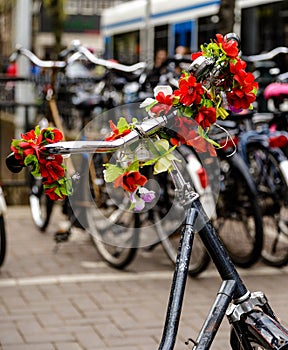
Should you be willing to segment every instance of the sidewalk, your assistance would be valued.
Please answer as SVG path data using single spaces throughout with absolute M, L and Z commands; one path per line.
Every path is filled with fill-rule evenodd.
M 107 266 L 99 257 L 88 236 L 84 233 L 75 232 L 69 242 L 62 244 L 57 253 L 53 252 L 54 247 L 53 232 L 57 227 L 59 218 L 56 214 L 46 233 L 39 233 L 32 223 L 28 207 L 18 207 L 10 206 L 6 217 L 8 245 L 7 256 L 0 273 L 0 350 L 146 350 L 157 349 L 160 342 L 173 270 L 172 266 L 160 247 L 149 253 L 140 250 L 134 262 L 124 271 L 118 271 Z M 221 284 L 215 270 L 212 266 L 196 280 L 188 279 L 178 338 L 175 349 L 191 349 L 192 345 L 187 346 L 183 343 L 189 338 L 195 339 L 218 289 Z M 244 280 L 252 291 L 261 290 L 266 293 L 274 309 L 282 319 L 288 320 L 287 288 L 288 284 L 288 268 L 275 269 L 259 264 L 252 269 L 240 271 Z M 225 319 L 220 331 L 215 340 L 213 348 L 218 350 L 228 348 L 229 340 L 229 325 Z

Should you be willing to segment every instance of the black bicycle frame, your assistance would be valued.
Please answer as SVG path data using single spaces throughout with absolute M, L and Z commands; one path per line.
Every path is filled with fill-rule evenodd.
M 288 331 L 280 325 L 275 315 L 270 307 L 266 298 L 261 292 L 254 293 L 250 293 L 242 281 L 212 224 L 208 219 L 198 197 L 193 202 L 186 207 L 186 214 L 182 229 L 175 270 L 172 282 L 165 323 L 161 340 L 159 350 L 172 350 L 175 344 L 177 335 L 182 306 L 194 236 L 195 232 L 198 232 L 222 279 L 222 283 L 208 315 L 196 340 L 191 340 L 194 345 L 193 350 L 209 350 L 212 343 L 223 319 L 226 313 L 231 323 L 235 322 L 234 331 L 239 343 L 245 350 L 251 349 L 250 342 L 251 337 L 257 338 L 259 344 L 263 344 L 270 349 L 288 349 Z M 273 345 L 269 343 L 270 339 L 266 339 L 271 327 L 272 330 Z M 261 320 L 261 324 L 263 328 L 263 332 L 257 332 L 257 321 Z M 260 306 L 264 312 L 259 313 L 253 308 L 256 306 Z M 233 307 L 228 311 L 230 303 L 233 299 Z M 247 303 L 241 310 L 242 303 Z M 245 318 L 241 318 L 244 314 Z

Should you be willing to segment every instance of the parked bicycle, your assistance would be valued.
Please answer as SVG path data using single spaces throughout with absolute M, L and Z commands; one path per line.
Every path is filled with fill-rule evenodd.
M 288 261 L 288 252 L 287 248 L 288 240 L 287 231 L 288 179 L 288 163 L 287 154 L 288 134 L 285 128 L 287 117 L 287 112 L 271 111 L 267 108 L 267 97 L 275 99 L 277 91 L 273 82 L 269 92 L 269 82 L 276 80 L 276 75 L 267 79 L 268 71 L 276 65 L 272 60 L 280 54 L 288 54 L 288 48 L 283 47 L 275 49 L 270 52 L 264 54 L 244 57 L 249 61 L 254 63 L 262 73 L 259 77 L 256 70 L 256 76 L 260 83 L 261 88 L 257 96 L 257 102 L 259 98 L 260 111 L 246 111 L 246 113 L 234 114 L 231 116 L 232 121 L 222 123 L 233 135 L 235 144 L 237 143 L 240 154 L 247 165 L 256 185 L 259 196 L 259 201 L 263 218 L 264 238 L 262 254 L 262 258 L 267 264 L 280 267 L 286 265 Z M 278 90 L 278 96 L 282 102 L 285 97 L 284 90 Z
M 16 61 L 20 55 L 24 56 L 34 65 L 41 68 L 44 72 L 42 77 L 36 79 L 40 80 L 42 99 L 42 103 L 40 104 L 42 115 L 38 116 L 37 122 L 43 128 L 52 125 L 62 132 L 65 139 L 69 133 L 71 126 L 72 115 L 67 116 L 62 110 L 63 105 L 68 102 L 65 100 L 58 109 L 58 93 L 60 88 L 68 84 L 72 85 L 83 84 L 83 79 L 73 77 L 69 79 L 65 75 L 65 71 L 81 58 L 91 59 L 93 64 L 98 64 L 110 70 L 116 69 L 128 72 L 133 72 L 145 68 L 145 63 L 141 63 L 131 66 L 126 66 L 97 58 L 77 41 L 75 41 L 59 55 L 62 59 L 58 61 L 47 60 L 41 60 L 32 52 L 18 45 L 15 51 L 11 54 L 11 60 Z M 43 233 L 49 224 L 54 202 L 43 191 L 42 179 L 31 176 L 31 192 L 29 198 L 32 217 L 34 223 Z M 97 106 L 103 107 L 104 102 L 100 94 L 88 97 L 77 99 L 74 103 L 75 110 L 80 111 L 79 122 L 75 123 L 78 125 L 78 131 L 76 135 L 80 132 L 91 115 L 91 111 Z M 101 81 L 101 77 L 84 77 L 84 82 L 95 83 Z M 71 159 L 67 159 L 67 169 L 71 174 L 75 171 Z M 71 226 L 68 230 L 69 233 L 71 228 L 76 223 L 72 213 L 71 222 Z M 61 241 L 65 236 L 57 235 Z M 64 209 L 70 213 L 69 208 Z M 70 107 L 73 105 L 70 100 Z
M 81 173 L 81 184 L 77 184 L 77 190 L 69 201 L 65 200 L 63 206 L 63 211 L 69 219 L 69 226 L 59 230 L 55 234 L 56 243 L 65 242 L 69 238 L 73 225 L 89 231 L 93 242 L 101 257 L 112 266 L 121 269 L 127 266 L 135 257 L 137 251 L 136 246 L 140 236 L 140 231 L 148 230 L 151 223 L 159 222 L 157 235 L 143 245 L 149 246 L 150 251 L 161 243 L 170 260 L 175 263 L 177 250 L 167 238 L 168 233 L 164 231 L 158 214 L 150 212 L 148 216 L 142 215 L 140 221 L 139 214 L 131 213 L 123 215 L 123 210 L 116 209 L 107 196 L 106 189 L 102 186 L 104 182 L 103 175 L 103 164 L 108 155 L 93 155 L 89 169 L 89 173 L 83 174 L 82 168 L 87 167 L 88 162 L 87 157 L 81 157 L 81 160 L 68 158 L 68 170 L 71 174 L 77 170 Z M 67 81 L 64 71 L 80 59 L 84 59 L 96 65 L 101 64 L 107 71 L 104 78 L 110 80 L 115 74 L 128 76 L 143 69 L 146 65 L 142 63 L 131 66 L 126 66 L 97 58 L 87 49 L 77 44 L 65 50 L 61 55 L 64 61 L 44 61 L 39 59 L 31 52 L 20 47 L 13 55 L 13 60 L 18 55 L 24 55 L 34 64 L 45 69 L 45 73 L 50 80 L 40 80 L 40 87 L 46 102 L 43 115 L 40 124 L 46 126 L 48 122 L 56 126 L 65 136 L 72 122 L 62 112 L 62 103 L 58 109 L 59 88 L 63 91 Z M 108 109 L 113 105 L 109 96 L 113 96 L 113 88 L 108 95 L 102 90 L 108 86 L 102 84 L 102 79 L 93 90 L 93 94 L 83 91 L 83 79 L 74 77 L 72 89 L 73 93 L 72 99 L 73 107 L 80 112 L 80 125 L 79 130 L 84 127 L 80 135 L 80 139 L 89 137 L 90 134 L 100 136 L 109 130 L 108 120 L 114 118 L 110 112 L 104 113 L 93 119 L 93 108 L 98 107 L 102 110 Z M 42 178 L 32 176 L 31 183 L 30 205 L 32 217 L 35 224 L 43 233 L 48 227 L 53 210 L 54 202 L 44 192 Z M 93 197 L 97 204 L 100 214 L 110 218 L 110 224 L 104 226 L 105 232 L 121 223 L 116 231 L 111 230 L 110 234 L 113 239 L 118 235 L 118 245 L 111 244 L 111 237 L 108 245 L 102 237 L 103 228 L 99 219 L 95 220 L 95 211 L 87 210 L 89 203 L 87 197 L 87 190 L 83 184 L 89 179 L 94 192 Z M 190 270 L 191 275 L 197 274 L 207 266 L 208 260 L 199 259 L 195 248 L 195 253 L 191 259 Z M 123 248 L 119 242 L 124 239 L 122 235 L 130 227 L 133 233 L 128 238 L 134 243 L 128 247 L 126 242 Z M 163 198 L 169 198 L 163 185 L 163 194 L 159 202 L 163 204 Z M 133 109 L 131 104 L 123 107 L 124 114 Z M 88 78 L 84 82 L 96 83 L 98 79 Z M 94 121 L 90 124 L 88 123 L 90 119 Z
M 200 332 L 196 340 L 190 339 L 193 349 L 209 349 L 225 315 L 225 313 L 231 325 L 230 344 L 232 349 L 273 349 L 284 350 L 288 349 L 288 331 L 279 320 L 262 292 L 250 292 L 243 282 L 221 242 L 211 222 L 205 214 L 198 195 L 182 175 L 178 168 L 176 159 L 168 157 L 169 163 L 169 172 L 175 186 L 175 194 L 179 207 L 184 208 L 185 218 L 181 226 L 181 237 L 175 271 L 172 284 L 163 333 L 159 349 L 172 350 L 175 344 L 180 318 L 191 251 L 195 232 L 198 232 L 216 267 L 222 280 L 220 289 Z M 154 111 L 153 106 L 157 105 L 162 112 L 141 122 L 130 124 L 120 131 L 113 130 L 113 138 L 108 140 L 94 141 L 59 142 L 44 146 L 43 150 L 49 158 L 58 155 L 62 155 L 82 153 L 118 153 L 118 163 L 107 163 L 105 182 L 115 181 L 116 188 L 125 184 L 124 191 L 128 191 L 131 205 L 140 205 L 139 198 L 146 203 L 151 203 L 151 197 L 140 197 L 142 193 L 149 194 L 143 188 L 144 179 L 139 171 L 141 167 L 150 166 L 150 163 L 135 164 L 127 162 L 127 158 L 134 150 L 135 160 L 139 161 L 138 156 L 143 155 L 143 148 L 151 152 L 155 151 L 152 158 L 155 171 L 164 164 L 156 162 L 167 158 L 170 153 L 164 152 L 160 146 L 164 145 L 165 127 L 175 121 L 183 104 L 175 102 L 175 112 L 167 100 L 161 107 L 156 95 L 156 102 L 150 108 L 150 112 Z M 235 50 L 234 37 L 230 35 L 224 38 L 219 36 L 213 45 L 224 49 L 210 52 L 203 49 L 200 55 L 192 64 L 194 68 L 202 68 L 189 74 L 192 86 L 200 88 L 198 83 L 205 84 L 209 80 L 208 90 L 217 87 L 214 91 L 218 97 L 219 89 L 229 94 L 229 86 L 224 85 L 219 75 L 229 67 L 223 63 L 224 59 L 229 62 L 225 49 L 230 52 Z M 14 145 L 14 153 L 6 161 L 12 171 L 16 162 L 16 169 L 24 165 L 21 161 L 21 146 L 17 147 L 17 141 Z M 196 110 L 196 119 L 200 100 L 189 106 L 191 112 Z M 209 99 L 212 104 L 220 102 L 209 93 Z M 136 186 L 138 192 L 130 191 L 129 185 Z M 209 60 L 218 53 L 222 59 Z M 189 96 L 180 90 L 180 96 Z M 116 174 L 118 168 L 124 171 Z M 221 109 L 221 101 L 216 108 Z M 186 118 L 182 113 L 180 118 Z

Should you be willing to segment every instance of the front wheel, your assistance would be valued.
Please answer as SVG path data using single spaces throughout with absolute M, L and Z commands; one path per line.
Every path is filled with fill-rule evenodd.
M 263 228 L 261 212 L 258 201 L 258 195 L 253 180 L 249 174 L 249 171 L 242 158 L 236 153 L 233 157 L 228 157 L 224 154 L 220 154 L 220 192 L 217 205 L 217 219 L 213 222 L 227 251 L 235 265 L 244 268 L 248 268 L 260 259 L 263 243 Z
M 106 154 L 94 154 L 89 165 L 90 191 L 89 207 L 86 209 L 87 229 L 96 248 L 96 249 L 103 260 L 113 267 L 118 269 L 122 269 L 126 267 L 132 262 L 136 255 L 139 239 L 139 232 L 140 226 L 139 219 L 139 215 L 129 210 L 129 202 L 127 197 L 122 197 L 121 191 L 118 195 L 117 189 L 113 190 L 113 195 L 115 195 L 118 203 L 113 202 L 109 195 L 103 176 L 103 165 L 105 161 Z
M 33 177 L 31 183 L 31 192 L 29 198 L 30 208 L 33 222 L 38 229 L 43 232 L 45 231 L 50 221 L 51 216 L 54 202 L 48 198 L 44 191 L 43 187 L 42 180 Z
M 277 153 L 274 154 L 272 150 L 261 147 L 256 148 L 252 146 L 247 148 L 247 157 L 249 162 L 250 170 L 255 179 L 258 189 L 260 199 L 260 203 L 263 216 L 264 238 L 264 243 L 262 253 L 262 258 L 265 263 L 271 266 L 280 267 L 285 266 L 288 262 L 288 187 L 285 178 L 285 171 L 288 172 L 288 164 L 286 159 L 280 164 L 276 157 Z
M 191 277 L 195 277 L 197 276 L 207 269 L 211 259 L 197 232 L 194 236 L 192 253 L 190 258 L 188 270 L 188 275 Z M 177 256 L 180 240 L 180 233 L 177 231 L 171 235 L 167 238 L 161 241 L 163 247 L 165 252 L 171 261 L 175 264 Z

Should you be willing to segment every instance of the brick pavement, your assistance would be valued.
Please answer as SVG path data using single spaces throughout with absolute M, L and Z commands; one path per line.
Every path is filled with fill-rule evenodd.
M 0 349 L 5 350 L 144 350 L 157 349 L 161 336 L 172 273 L 172 268 L 161 247 L 148 253 L 141 250 L 133 263 L 124 271 L 114 270 L 101 261 L 90 240 L 85 233 L 74 232 L 70 241 L 62 245 L 56 255 L 54 252 L 53 231 L 57 225 L 60 216 L 55 215 L 46 233 L 39 233 L 32 223 L 28 207 L 13 207 L 8 207 L 8 213 L 6 218 L 8 241 L 7 258 L 0 272 Z M 195 337 L 221 283 L 212 266 L 196 280 L 188 279 L 178 339 L 175 348 L 177 350 L 189 348 L 184 343 L 187 338 Z M 288 320 L 287 312 L 288 308 L 287 302 L 288 268 L 274 269 L 259 264 L 251 269 L 241 271 L 244 280 L 251 290 L 263 290 L 268 296 L 272 305 L 281 318 Z M 228 324 L 226 320 L 215 340 L 213 349 L 228 348 Z

